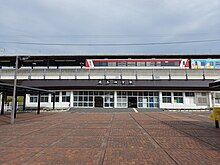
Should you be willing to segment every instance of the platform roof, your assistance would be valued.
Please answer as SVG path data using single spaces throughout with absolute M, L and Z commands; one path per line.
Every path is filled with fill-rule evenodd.
M 17 95 L 31 94 L 35 94 L 40 92 L 42 94 L 49 93 L 53 93 L 55 92 L 43 89 L 33 87 L 20 85 L 15 86 L 17 87 Z M 14 86 L 13 84 L 5 83 L 0 82 L 0 92 L 7 92 L 8 94 L 12 94 L 13 92 Z
M 220 79 L 218 80 L 216 80 L 210 83 L 209 86 L 211 90 L 220 90 Z
M 213 80 L 101 80 L 87 79 L 85 80 L 81 79 L 79 80 L 30 80 L 24 81 L 23 80 L 22 85 L 46 89 L 55 90 L 109 90 L 205 90 L 209 91 L 209 83 L 213 82 L 211 81 Z M 131 83 L 128 82 L 131 81 Z

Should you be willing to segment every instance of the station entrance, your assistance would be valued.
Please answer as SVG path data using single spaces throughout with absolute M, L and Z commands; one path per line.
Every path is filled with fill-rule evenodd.
M 158 108 L 159 106 L 159 92 L 155 91 L 74 91 L 73 94 L 73 107 L 84 108 L 92 108 L 96 107 L 111 108 Z
M 95 107 L 103 107 L 103 97 L 95 97 L 94 101 L 95 99 Z
M 128 108 L 137 108 L 137 97 L 128 97 Z

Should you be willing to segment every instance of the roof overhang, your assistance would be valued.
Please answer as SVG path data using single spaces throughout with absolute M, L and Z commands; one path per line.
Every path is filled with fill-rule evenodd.
M 55 92 L 43 89 L 33 87 L 20 85 L 16 85 L 16 86 L 17 95 L 32 94 L 38 93 L 40 92 L 42 94 L 54 93 Z M 13 84 L 5 83 L 0 83 L 0 92 L 7 92 L 8 94 L 12 94 L 13 92 L 14 86 Z
M 220 79 L 215 81 L 214 81 L 209 84 L 210 89 L 213 90 L 220 90 Z
M 84 79 L 76 80 L 65 80 L 61 79 L 63 80 L 30 80 L 24 81 L 23 80 L 22 85 L 40 88 L 54 90 L 205 90 L 209 91 L 209 83 L 213 81 L 211 80 L 117 80 L 111 79 L 113 80 L 105 79 L 107 80 L 90 79 L 82 80 Z

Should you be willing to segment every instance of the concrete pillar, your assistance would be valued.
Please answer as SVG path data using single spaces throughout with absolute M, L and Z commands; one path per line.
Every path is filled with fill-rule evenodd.
M 73 107 L 73 91 L 71 91 L 70 94 L 70 107 Z
M 52 98 L 53 96 L 50 92 L 48 95 L 48 103 L 51 103 L 52 102 Z
M 117 91 L 114 91 L 114 108 L 117 108 Z
M 160 90 L 159 95 L 159 108 L 162 108 L 162 92 Z
M 209 101 L 209 107 L 213 107 L 214 104 L 213 104 L 215 100 L 214 93 L 210 92 L 208 93 Z M 212 96 L 213 93 L 213 98 Z
M 60 91 L 59 94 L 59 101 L 61 104 L 62 100 L 62 91 Z

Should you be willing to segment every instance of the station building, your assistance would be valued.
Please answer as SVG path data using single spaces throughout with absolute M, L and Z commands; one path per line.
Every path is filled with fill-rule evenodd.
M 143 68 L 139 69 L 129 68 L 122 68 L 112 69 L 113 68 L 92 69 L 84 68 L 85 60 L 93 58 L 99 59 L 104 58 L 110 58 L 115 59 L 115 55 L 97 55 L 97 57 L 93 55 L 89 56 L 83 55 L 70 55 L 66 56 L 60 55 L 51 56 L 45 55 L 30 55 L 29 60 L 24 60 L 20 59 L 20 62 L 17 76 L 18 84 L 25 86 L 49 90 L 56 92 L 54 97 L 50 94 L 36 94 L 26 94 L 26 107 L 36 107 L 40 98 L 41 107 L 51 108 L 55 98 L 55 108 L 66 108 L 70 107 L 77 108 L 92 108 L 96 107 L 111 108 L 137 108 L 156 109 L 160 108 L 165 109 L 205 109 L 214 106 L 220 106 L 220 92 L 210 89 L 208 85 L 215 80 L 220 78 L 220 69 L 201 69 L 161 68 Z M 0 58 L 0 63 L 2 67 L 0 71 L 0 82 L 13 83 L 14 77 L 14 56 Z M 202 59 L 208 55 L 126 55 L 117 56 L 117 58 L 126 59 L 130 58 L 143 59 L 161 58 L 165 59 L 182 58 L 195 58 Z M 208 58 L 219 58 L 220 55 L 210 54 Z

